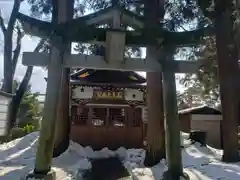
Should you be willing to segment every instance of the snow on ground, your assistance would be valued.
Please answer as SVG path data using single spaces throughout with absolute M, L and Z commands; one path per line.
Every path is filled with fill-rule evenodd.
M 181 133 L 181 142 L 184 147 L 182 150 L 182 155 L 184 171 L 192 178 L 190 179 L 199 180 L 240 180 L 240 163 L 233 164 L 229 164 L 221 162 L 220 160 L 222 156 L 222 150 L 218 150 L 210 147 L 209 146 L 205 147 L 201 147 L 200 143 L 191 144 L 191 142 L 188 138 L 189 134 Z M 167 169 L 167 164 L 164 159 L 155 166 L 151 168 L 144 167 L 142 163 L 137 163 L 133 161 L 129 160 L 124 163 L 127 168 L 134 178 L 138 180 L 146 180 L 161 179 L 164 173 Z
M 134 180 L 158 180 L 162 178 L 163 172 L 167 170 L 167 164 L 165 160 L 163 160 L 153 167 L 149 168 L 144 167 L 143 162 L 145 155 L 145 151 L 141 149 L 130 149 L 120 148 L 115 152 L 109 150 L 105 148 L 100 151 L 94 151 L 89 147 L 83 147 L 73 142 L 71 142 L 67 151 L 53 160 L 53 166 L 57 174 L 57 180 L 69 180 L 73 179 L 81 180 L 81 173 L 91 168 L 90 160 L 98 158 L 106 158 L 114 156 L 118 156 L 121 160 L 132 176 Z M 193 179 L 212 180 L 240 180 L 240 163 L 230 164 L 219 162 L 222 155 L 222 151 L 208 147 L 201 147 L 199 143 L 192 144 L 187 139 L 189 134 L 182 133 L 182 137 L 181 141 L 184 146 L 182 152 L 184 169 Z M 0 180 L 20 180 L 25 177 L 29 171 L 33 170 L 37 143 L 39 132 L 34 132 L 22 138 L 17 139 L 8 143 L 2 144 L 0 146 Z
M 19 180 L 26 176 L 29 171 L 33 170 L 35 159 L 36 149 L 39 133 L 35 132 L 28 135 L 22 138 L 17 139 L 8 143 L 2 144 L 0 146 L 0 180 Z M 53 162 L 54 169 L 57 171 L 57 175 L 58 179 L 64 179 L 62 180 L 73 179 L 71 178 L 79 167 L 83 169 L 87 169 L 91 167 L 91 165 L 87 159 L 82 156 L 79 151 L 76 151 L 75 143 L 71 143 L 71 144 L 67 151 L 57 158 L 54 159 Z M 82 166 L 75 166 L 77 164 Z

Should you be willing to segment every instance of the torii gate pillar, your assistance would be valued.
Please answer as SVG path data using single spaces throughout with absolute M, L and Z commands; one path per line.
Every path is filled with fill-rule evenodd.
M 165 129 L 166 137 L 165 135 L 166 147 L 166 155 L 168 166 L 168 170 L 166 174 L 167 179 L 171 179 L 178 180 L 183 175 L 182 160 L 181 154 L 180 131 L 180 122 L 178 116 L 178 111 L 176 93 L 176 87 L 174 67 L 174 60 L 173 53 L 172 53 L 167 50 L 166 49 L 167 53 L 166 58 L 162 64 L 163 73 L 164 87 L 164 95 L 165 119 Z
M 52 157 L 53 156 L 54 140 L 56 124 L 57 116 L 57 112 L 59 101 L 61 88 L 63 67 L 62 65 L 63 59 L 63 45 L 61 37 L 52 37 L 51 41 L 52 47 L 51 45 L 50 61 L 48 65 L 48 78 L 46 94 L 46 99 L 45 99 L 43 115 L 41 131 L 40 132 L 39 143 L 36 156 L 36 161 L 35 168 L 33 174 L 28 175 L 26 179 L 38 178 L 46 180 L 55 180 L 55 175 L 53 171 L 51 171 Z M 57 12 L 58 14 L 56 23 L 62 23 L 67 21 L 68 6 L 69 0 L 56 0 L 52 2 L 57 4 Z

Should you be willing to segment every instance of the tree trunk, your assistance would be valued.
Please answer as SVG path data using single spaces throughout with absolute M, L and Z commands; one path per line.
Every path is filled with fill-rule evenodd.
M 3 82 L 2 91 L 9 93 L 12 93 L 13 89 L 13 81 L 12 64 L 12 32 L 6 32 L 4 38 L 4 77 Z
M 239 66 L 238 65 L 238 57 L 236 47 L 234 43 L 234 33 L 232 27 L 233 27 L 233 23 L 231 19 L 232 13 L 232 5 L 231 1 L 218 0 L 220 1 L 216 1 L 216 37 L 216 41 L 218 62 L 219 72 L 220 92 L 222 108 L 223 118 L 222 122 L 223 138 L 223 151 L 224 149 L 223 161 L 230 162 L 235 162 L 239 160 L 238 151 L 238 138 L 237 134 L 238 130 L 238 100 L 237 87 Z
M 1 27 L 4 37 L 4 76 L 2 89 L 3 91 L 8 93 L 12 93 L 13 89 L 13 79 L 14 75 L 13 66 L 13 52 L 12 54 L 13 48 L 13 33 L 15 24 L 17 17 L 17 15 L 19 11 L 20 5 L 22 1 L 14 1 L 13 7 L 12 10 L 7 27 Z
M 53 157 L 57 157 L 67 149 L 69 145 L 69 137 L 70 129 L 69 110 L 69 77 L 70 69 L 68 68 L 67 70 L 67 68 L 63 70 L 63 80 L 61 90 L 61 97 L 59 106 L 58 110 L 58 114 L 56 132 L 55 137 L 54 148 Z
M 147 97 L 148 115 L 147 136 L 147 149 L 145 161 L 145 165 L 148 166 L 152 166 L 156 164 L 163 158 L 165 158 L 165 141 L 164 122 L 163 101 L 162 79 L 162 73 L 156 72 L 148 72 L 147 75 Z
M 152 166 L 156 164 L 163 158 L 165 158 L 165 142 L 164 121 L 163 102 L 162 79 L 162 73 L 156 72 L 147 72 L 147 98 L 148 114 L 147 137 L 147 149 L 145 161 L 145 165 Z M 159 20 L 164 18 L 164 1 L 160 0 L 155 0 L 151 1 L 149 0 L 145 0 L 144 3 L 145 30 L 145 36 L 154 43 L 156 44 L 155 47 L 147 47 L 147 56 L 146 58 L 150 60 L 152 55 L 152 58 L 160 58 L 155 54 L 158 46 L 153 32 L 158 31 L 159 24 Z
M 25 75 L 15 94 L 12 99 L 11 104 L 10 102 L 9 108 L 8 123 L 9 121 L 8 128 L 8 133 L 13 126 L 14 128 L 15 123 L 16 123 L 18 111 L 20 106 L 20 104 L 28 86 L 33 70 L 33 67 L 29 65 L 26 71 Z
M 70 73 L 70 69 L 68 68 L 64 68 L 63 71 L 62 76 L 63 82 L 60 84 L 62 84 L 61 91 L 60 101 L 58 109 L 57 125 L 56 129 L 55 136 L 54 148 L 53 157 L 59 156 L 62 153 L 68 148 L 69 144 L 70 125 L 69 114 L 69 86 L 70 76 L 69 78 Z M 73 18 L 73 9 L 74 1 L 72 0 L 68 0 L 67 5 L 67 17 L 66 21 Z M 63 53 L 71 53 L 71 44 L 65 44 L 65 52 Z

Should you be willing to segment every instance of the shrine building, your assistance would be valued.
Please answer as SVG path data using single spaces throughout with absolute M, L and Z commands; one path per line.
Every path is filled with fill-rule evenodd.
M 147 126 L 148 118 L 147 114 L 146 89 L 146 79 L 139 74 L 133 71 L 96 70 L 90 69 L 80 69 L 71 74 L 70 79 L 70 98 L 69 113 L 71 125 L 70 135 L 70 139 L 84 146 L 90 146 L 94 149 L 100 149 L 107 147 L 114 150 L 120 147 L 131 148 L 143 148 L 146 136 L 147 136 Z M 207 144 L 217 148 L 221 148 L 221 143 L 222 139 L 221 134 L 221 118 L 220 112 L 209 107 L 203 106 L 198 106 L 200 107 L 191 108 L 179 111 L 180 130 L 188 133 L 192 130 L 200 130 L 207 133 Z
M 70 136 L 72 140 L 84 146 L 90 146 L 96 149 L 100 149 L 104 147 L 107 147 L 111 149 L 116 149 L 120 147 L 133 148 L 139 148 L 143 146 L 143 141 L 145 132 L 145 129 L 143 125 L 146 102 L 145 95 L 146 97 L 145 87 L 146 79 L 137 73 L 130 71 L 93 70 L 91 69 L 82 69 L 70 75 L 71 76 L 70 85 L 71 86 L 70 101 L 70 109 L 71 129 Z

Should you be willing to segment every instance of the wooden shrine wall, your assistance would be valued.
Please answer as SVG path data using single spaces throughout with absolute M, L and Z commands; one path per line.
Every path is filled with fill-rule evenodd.
M 72 109 L 72 115 L 71 138 L 72 140 L 84 146 L 90 146 L 96 149 L 100 149 L 106 147 L 112 149 L 116 149 L 120 147 L 133 148 L 138 148 L 142 147 L 143 143 L 143 132 L 141 114 L 141 108 L 125 107 L 103 107 L 99 106 L 83 107 L 74 106 Z

